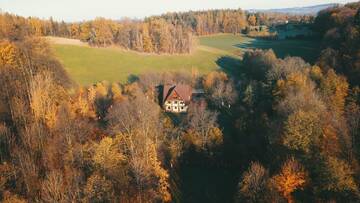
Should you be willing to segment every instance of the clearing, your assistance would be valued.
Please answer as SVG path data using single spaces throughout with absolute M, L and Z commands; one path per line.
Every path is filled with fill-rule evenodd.
M 78 83 L 82 85 L 88 85 L 105 80 L 111 82 L 126 82 L 130 76 L 148 72 L 179 71 L 190 71 L 196 68 L 201 74 L 205 74 L 213 70 L 220 68 L 227 68 L 236 67 L 241 59 L 238 55 L 247 49 L 254 48 L 267 49 L 272 48 L 279 57 L 284 57 L 288 55 L 295 56 L 300 56 L 311 62 L 315 60 L 318 54 L 318 50 L 320 46 L 318 42 L 302 40 L 283 40 L 273 41 L 253 39 L 242 35 L 224 34 L 199 37 L 200 44 L 192 54 L 169 55 L 146 54 L 129 51 L 114 47 L 102 48 L 91 47 L 84 43 L 78 40 L 70 39 L 47 37 L 53 46 L 56 55 L 63 64 L 65 68 L 73 79 Z

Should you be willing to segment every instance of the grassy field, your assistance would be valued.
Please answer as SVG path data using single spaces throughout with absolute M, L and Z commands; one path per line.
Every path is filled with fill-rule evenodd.
M 114 48 L 96 48 L 67 45 L 54 45 L 56 52 L 56 54 L 60 59 L 71 76 L 80 84 L 90 84 L 99 81 L 106 80 L 111 82 L 116 81 L 125 82 L 131 74 L 135 75 L 152 71 L 173 71 L 190 70 L 195 67 L 201 73 L 206 73 L 217 68 L 216 62 L 220 55 L 220 54 L 202 50 L 198 50 L 194 54 L 188 55 L 168 55 L 164 56 L 156 55 L 144 55 L 132 52 L 124 51 Z
M 242 35 L 221 34 L 219 35 L 214 35 L 210 36 L 200 37 L 200 44 L 204 46 L 208 46 L 227 51 L 231 52 L 235 52 L 240 49 L 240 50 L 244 51 L 248 49 L 273 49 L 277 56 L 281 58 L 288 56 L 298 56 L 303 58 L 309 62 L 313 62 L 317 59 L 318 55 L 321 45 L 320 40 L 292 40 L 288 39 L 282 40 L 267 40 L 250 38 Z
M 218 35 L 214 35 L 199 37 L 199 40 L 201 45 L 215 48 L 225 51 L 232 52 L 239 50 L 240 49 L 234 45 L 236 45 L 240 43 L 249 43 L 252 39 L 247 37 L 243 35 L 222 34 L 221 34 L 216 34 Z
M 200 44 L 194 53 L 186 55 L 150 55 L 127 51 L 116 48 L 97 48 L 76 44 L 72 44 L 67 41 L 57 39 L 52 41 L 56 56 L 59 58 L 72 78 L 80 84 L 86 85 L 105 80 L 112 82 L 117 81 L 122 82 L 126 82 L 129 76 L 154 71 L 158 72 L 165 71 L 190 71 L 194 68 L 201 73 L 207 73 L 218 68 L 231 68 L 236 66 L 239 62 L 240 58 L 234 54 L 250 48 L 258 48 L 265 49 L 272 48 L 279 57 L 283 57 L 287 55 L 296 56 L 301 56 L 312 62 L 316 56 L 318 44 L 310 41 L 283 40 L 275 41 L 258 40 L 249 38 L 241 35 L 223 34 L 218 35 L 199 37 Z

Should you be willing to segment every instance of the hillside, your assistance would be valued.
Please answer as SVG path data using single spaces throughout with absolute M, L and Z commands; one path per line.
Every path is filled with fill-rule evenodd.
M 315 15 L 320 11 L 328 8 L 332 8 L 341 5 L 339 4 L 332 3 L 330 4 L 324 4 L 311 6 L 303 7 L 282 8 L 274 9 L 268 9 L 264 10 L 258 9 L 251 9 L 248 11 L 253 12 L 259 12 L 278 13 L 296 15 Z

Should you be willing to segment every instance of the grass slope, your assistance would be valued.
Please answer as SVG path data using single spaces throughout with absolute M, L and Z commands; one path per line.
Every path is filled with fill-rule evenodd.
M 116 48 L 97 48 L 73 44 L 65 43 L 58 39 L 52 41 L 56 56 L 59 58 L 72 78 L 80 84 L 86 85 L 105 80 L 112 82 L 126 82 L 130 75 L 136 75 L 152 71 L 160 72 L 165 71 L 191 71 L 194 67 L 201 73 L 207 73 L 218 68 L 231 68 L 237 66 L 240 59 L 233 54 L 239 52 L 252 48 L 268 49 L 272 48 L 279 57 L 284 57 L 288 55 L 295 56 L 300 56 L 311 62 L 315 60 L 318 53 L 319 43 L 314 41 L 296 40 L 286 40 L 272 41 L 253 39 L 241 35 L 223 34 L 199 37 L 200 44 L 197 49 L 193 54 L 183 55 L 150 55 L 127 51 Z
M 239 49 L 243 51 L 250 49 L 273 49 L 277 56 L 281 58 L 288 56 L 298 56 L 303 58 L 309 62 L 313 62 L 317 59 L 321 46 L 320 40 L 297 40 L 293 39 L 277 40 L 270 40 L 258 39 L 250 38 L 242 35 L 221 34 L 209 36 L 200 37 L 200 44 L 204 46 L 208 46 L 227 51 L 234 52 Z
M 128 51 L 124 51 L 114 48 L 98 48 L 84 47 L 69 45 L 57 45 L 53 45 L 57 55 L 64 65 L 69 74 L 79 83 L 84 85 L 93 83 L 99 81 L 106 80 L 111 82 L 116 81 L 124 82 L 128 80 L 129 75 L 135 75 L 152 71 L 175 71 L 190 70 L 195 67 L 201 73 L 206 73 L 217 68 L 216 62 L 220 55 L 221 54 L 203 50 L 199 50 L 190 55 L 145 55 Z

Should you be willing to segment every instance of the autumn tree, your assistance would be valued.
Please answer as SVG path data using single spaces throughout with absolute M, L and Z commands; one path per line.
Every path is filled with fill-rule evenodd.
M 335 193 L 339 194 L 343 198 L 350 198 L 348 199 L 356 198 L 359 194 L 359 189 L 357 184 L 354 178 L 354 171 L 350 165 L 343 160 L 335 157 L 327 157 L 320 166 L 320 175 L 318 180 L 321 187 L 322 192 L 323 192 L 328 196 L 332 196 L 331 194 Z
M 54 171 L 47 175 L 46 180 L 42 183 L 41 196 L 42 200 L 46 202 L 64 202 L 68 201 L 66 194 L 63 190 L 65 184 L 61 173 Z
M 80 36 L 80 25 L 78 24 L 72 24 L 70 30 L 70 37 L 72 38 L 76 38 L 77 40 Z
M 289 116 L 287 122 L 286 120 L 283 140 L 283 144 L 291 149 L 300 150 L 306 153 L 310 151 L 312 147 L 316 146 L 319 142 L 320 137 L 322 133 L 321 123 L 319 121 L 319 116 L 311 112 L 304 112 L 300 110 Z
M 248 20 L 248 21 L 251 26 L 255 26 L 257 24 L 257 20 L 255 15 L 249 15 Z
M 218 128 L 217 119 L 218 114 L 207 109 L 207 104 L 203 101 L 201 102 L 192 104 L 189 109 L 186 121 L 186 139 L 189 143 L 202 150 L 207 150 L 211 151 L 211 149 L 219 145 L 223 142 L 222 131 Z
M 111 45 L 113 42 L 113 31 L 111 25 L 112 22 L 107 20 L 103 18 L 97 18 L 92 22 L 92 26 L 94 30 L 95 35 L 94 42 L 95 45 L 104 46 Z
M 245 53 L 243 57 L 243 62 L 245 67 L 245 71 L 246 71 L 248 76 L 254 79 L 259 80 L 264 80 L 266 79 L 266 75 L 265 73 L 270 70 L 277 60 L 276 56 L 273 50 L 251 50 L 253 51 L 245 52 Z
M 147 24 L 144 24 L 142 30 L 142 36 L 143 44 L 143 48 L 145 52 L 153 52 L 153 46 L 152 39 L 151 39 Z
M 210 101 L 219 106 L 224 106 L 229 107 L 233 104 L 235 103 L 237 95 L 234 85 L 232 80 L 228 79 L 228 76 L 223 72 L 217 72 L 215 71 L 210 73 L 204 78 L 203 85 L 205 89 L 208 93 L 210 97 Z
M 238 198 L 239 202 L 243 201 L 250 202 L 264 202 L 268 199 L 267 195 L 268 191 L 269 177 L 269 173 L 260 163 L 256 162 L 252 162 L 250 166 L 247 171 L 245 171 L 240 182 L 239 183 Z
M 99 174 L 94 174 L 88 178 L 85 189 L 84 188 L 85 197 L 85 201 L 90 202 L 94 202 L 98 203 L 103 202 L 113 202 L 114 200 L 114 194 L 113 187 L 112 183 L 103 176 Z
M 128 179 L 126 170 L 126 157 L 119 150 L 119 143 L 115 142 L 118 141 L 108 137 L 104 137 L 100 142 L 100 143 L 94 146 L 94 154 L 92 158 L 95 168 L 99 170 L 103 174 L 110 179 L 114 181 L 118 185 L 116 186 L 123 185 L 127 185 Z
M 345 99 L 348 93 L 348 84 L 345 78 L 341 76 L 338 76 L 333 70 L 329 70 L 325 76 L 325 77 L 321 84 L 321 89 L 326 99 L 327 98 L 329 102 L 330 100 L 330 109 L 339 116 L 343 115 L 345 106 Z
M 159 147 L 163 141 L 163 131 L 161 125 L 160 126 L 159 107 L 153 101 L 149 101 L 139 87 L 135 86 L 128 86 L 124 88 L 124 93 L 128 95 L 125 100 L 115 104 L 110 110 L 107 119 L 109 123 L 109 128 L 113 134 L 117 134 L 116 139 L 120 144 L 121 142 L 120 148 L 129 166 L 129 171 L 134 174 L 135 187 L 137 192 L 136 196 L 141 199 L 149 199 L 165 201 L 166 202 L 171 200 L 171 196 L 169 192 L 168 172 L 162 167 L 162 164 L 158 157 L 159 155 Z M 155 192 L 156 196 L 151 196 Z
M 91 23 L 89 22 L 85 22 L 80 25 L 80 37 L 79 35 L 80 40 L 91 43 L 94 43 L 92 27 L 91 28 Z
M 282 165 L 281 170 L 278 175 L 275 175 L 272 179 L 274 186 L 288 202 L 293 202 L 295 201 L 293 196 L 292 193 L 297 190 L 302 190 L 308 183 L 308 175 L 304 168 L 296 159 L 292 158 L 290 158 Z

